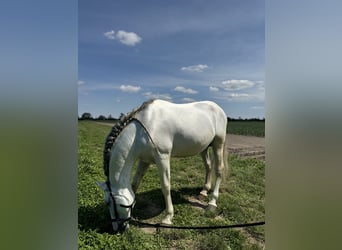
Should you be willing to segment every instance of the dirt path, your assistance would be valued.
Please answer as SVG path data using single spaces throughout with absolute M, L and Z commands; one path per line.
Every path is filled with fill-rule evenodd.
M 228 145 L 227 143 L 229 153 L 234 154 L 236 154 L 242 158 L 254 158 L 262 160 L 265 160 L 265 138 L 263 137 L 246 136 L 230 134 L 227 134 Z

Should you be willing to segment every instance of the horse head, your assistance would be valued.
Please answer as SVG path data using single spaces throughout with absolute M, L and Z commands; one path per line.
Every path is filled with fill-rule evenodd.
M 98 186 L 104 190 L 104 198 L 105 202 L 108 207 L 110 213 L 112 226 L 114 231 L 114 233 L 123 232 L 130 227 L 128 223 L 131 218 L 132 210 L 135 204 L 135 200 L 129 193 L 126 195 L 117 194 L 113 191 L 109 182 L 97 182 Z

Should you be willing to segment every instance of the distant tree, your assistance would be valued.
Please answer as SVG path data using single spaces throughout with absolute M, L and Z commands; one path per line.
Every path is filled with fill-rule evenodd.
M 92 119 L 92 115 L 90 113 L 86 112 L 82 114 L 81 119 L 84 120 L 88 120 Z
M 104 115 L 100 115 L 97 119 L 98 120 L 106 120 L 106 117 Z

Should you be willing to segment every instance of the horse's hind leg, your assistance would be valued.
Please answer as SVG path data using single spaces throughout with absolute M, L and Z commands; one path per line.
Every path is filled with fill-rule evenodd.
M 218 139 L 217 141 L 213 143 L 213 149 L 215 161 L 215 170 L 216 178 L 215 185 L 212 196 L 211 200 L 209 202 L 209 206 L 216 207 L 217 207 L 216 201 L 217 201 L 219 194 L 219 189 L 222 178 L 224 173 L 223 172 L 225 168 L 225 163 L 223 162 L 227 160 L 225 159 L 224 158 L 224 149 L 225 151 L 224 144 L 224 138 L 222 142 L 222 140 Z
M 208 191 L 210 191 L 211 187 L 211 163 L 209 151 L 209 147 L 202 152 L 201 153 L 202 160 L 203 160 L 206 171 L 205 183 L 203 188 L 201 192 L 200 191 L 200 195 L 207 197 L 208 195 Z
M 146 172 L 150 164 L 142 161 L 141 160 L 138 162 L 137 169 L 135 175 L 133 179 L 132 186 L 133 191 L 135 194 L 140 184 L 142 179 Z

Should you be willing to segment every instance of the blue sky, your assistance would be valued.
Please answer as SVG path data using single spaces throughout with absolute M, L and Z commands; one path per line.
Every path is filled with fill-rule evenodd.
M 79 45 L 78 115 L 88 111 L 95 117 L 102 115 L 116 117 L 131 110 L 150 98 L 159 98 L 178 103 L 206 100 L 214 101 L 221 106 L 229 117 L 258 118 L 265 118 L 264 109 L 265 96 L 264 77 L 264 51 L 265 43 L 264 34 L 264 1 L 198 0 L 186 0 L 162 1 L 158 0 L 136 1 L 104 0 L 100 1 L 82 0 L 79 4 Z

